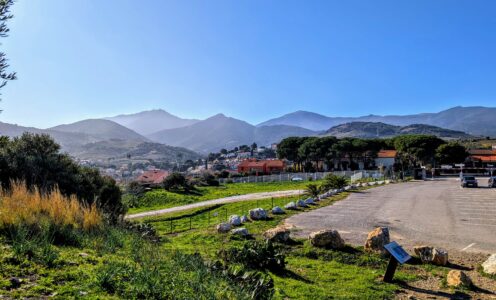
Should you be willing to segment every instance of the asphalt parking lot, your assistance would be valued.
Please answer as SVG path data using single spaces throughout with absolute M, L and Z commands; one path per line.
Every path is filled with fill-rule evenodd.
M 310 232 L 323 229 L 337 229 L 348 243 L 356 245 L 362 245 L 368 232 L 378 226 L 386 226 L 390 228 L 391 238 L 406 246 L 425 244 L 461 251 L 491 253 L 496 253 L 496 188 L 491 189 L 487 188 L 487 178 L 479 178 L 479 188 L 461 188 L 458 179 L 450 178 L 388 185 L 354 193 L 346 199 L 333 205 L 293 216 L 287 219 L 286 223 L 297 227 L 295 234 L 301 237 L 307 236 Z

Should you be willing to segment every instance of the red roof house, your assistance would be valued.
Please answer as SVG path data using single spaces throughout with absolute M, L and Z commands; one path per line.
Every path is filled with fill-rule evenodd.
M 254 172 L 258 174 L 267 174 L 280 172 L 284 171 L 285 165 L 284 161 L 280 160 L 264 160 L 248 159 L 241 162 L 238 166 L 238 173 L 250 173 Z
M 150 170 L 152 171 L 147 171 L 140 175 L 137 179 L 138 182 L 143 185 L 148 185 L 148 186 L 161 184 L 165 178 L 169 175 L 169 172 L 162 170 Z

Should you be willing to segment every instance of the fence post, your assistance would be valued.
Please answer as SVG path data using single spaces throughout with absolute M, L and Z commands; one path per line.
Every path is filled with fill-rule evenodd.
M 190 229 L 189 227 L 190 231 L 192 228 L 192 217 L 190 217 L 190 225 L 189 223 L 190 227 L 189 225 Z
M 272 196 L 271 200 L 272 204 L 272 208 L 274 208 L 274 199 Z
M 227 215 L 227 208 L 225 208 L 225 220 L 227 221 L 228 220 Z

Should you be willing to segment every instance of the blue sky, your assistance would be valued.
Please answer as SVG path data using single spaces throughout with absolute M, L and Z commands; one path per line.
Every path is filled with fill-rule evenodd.
M 2 90 L 0 121 L 40 127 L 46 127 L 79 120 L 160 108 L 183 117 L 205 118 L 219 112 L 254 123 L 297 110 L 308 110 L 332 116 L 354 116 L 370 114 L 405 114 L 440 110 L 459 105 L 496 106 L 496 34 L 495 1 L 243 1 L 173 1 L 151 0 L 144 1 L 50 0 L 19 0 L 13 10 L 15 17 L 10 24 L 10 37 L 2 40 L 2 48 L 8 55 L 12 69 L 18 72 L 19 79 Z

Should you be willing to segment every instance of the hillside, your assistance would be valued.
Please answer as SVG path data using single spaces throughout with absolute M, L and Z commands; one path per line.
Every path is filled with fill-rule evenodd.
M 379 122 L 353 122 L 335 126 L 326 131 L 323 135 L 328 136 L 335 136 L 339 138 L 346 137 L 371 138 L 383 138 L 406 134 L 419 134 L 434 135 L 442 138 L 453 139 L 462 139 L 473 138 L 473 136 L 460 131 L 456 131 L 428 125 L 420 124 L 416 124 L 405 126 L 399 126 L 391 125 Z
M 254 142 L 260 145 L 268 145 L 275 142 L 279 142 L 282 138 L 296 135 L 303 136 L 315 134 L 315 132 L 305 129 L 292 126 L 266 126 L 258 128 L 246 122 L 228 117 L 222 114 L 219 114 L 190 126 L 174 129 L 164 130 L 147 136 L 151 139 L 151 140 L 170 145 L 183 147 L 203 153 L 217 151 L 222 148 L 230 149 L 240 145 L 246 144 L 248 145 Z
M 141 143 L 137 143 L 124 140 L 108 140 L 98 142 L 85 144 L 73 150 L 73 155 L 81 159 L 127 159 L 129 154 L 131 160 L 145 160 L 168 161 L 176 161 L 179 154 L 182 160 L 197 160 L 202 157 L 196 152 L 183 148 L 170 146 L 157 143 L 145 142 Z
M 140 134 L 145 135 L 151 134 L 163 130 L 188 126 L 200 121 L 193 119 L 183 119 L 169 113 L 161 109 L 146 111 L 133 114 L 118 115 L 118 116 L 106 118 L 105 119 L 115 122 L 132 130 Z
M 313 130 L 324 130 L 337 125 L 353 122 L 379 122 L 393 125 L 402 126 L 417 124 L 425 124 L 453 130 L 462 131 L 472 135 L 492 136 L 496 137 L 496 128 L 493 123 L 496 118 L 496 108 L 484 107 L 455 107 L 436 113 L 426 113 L 410 115 L 388 115 L 384 116 L 376 115 L 372 115 L 357 117 L 329 117 L 309 112 L 299 111 L 266 121 L 257 126 L 278 125 L 287 125 L 298 126 Z
M 130 129 L 123 126 L 112 121 L 100 119 L 88 119 L 69 124 L 60 125 L 50 128 L 50 130 L 54 131 L 70 133 L 79 133 L 88 135 L 102 140 L 117 139 L 139 141 L 147 141 L 147 138 L 144 137 L 135 132 Z
M 141 159 L 166 160 L 175 161 L 178 154 L 182 154 L 183 160 L 200 158 L 199 154 L 190 150 L 178 147 L 174 147 L 155 143 L 150 143 L 147 139 L 124 127 L 110 121 L 100 120 L 91 120 L 91 122 L 85 121 L 79 122 L 69 125 L 56 126 L 57 130 L 51 129 L 41 129 L 30 127 L 26 127 L 0 122 L 0 135 L 12 137 L 20 136 L 25 132 L 40 134 L 48 134 L 61 145 L 63 151 L 81 159 L 92 159 L 125 158 L 129 154 L 135 159 Z M 78 130 L 83 132 L 73 132 Z

